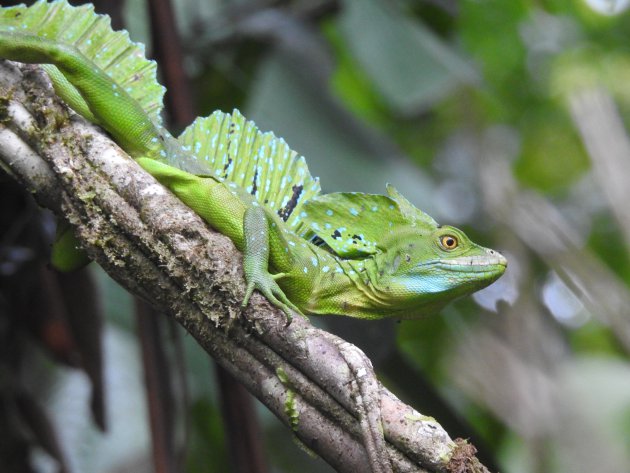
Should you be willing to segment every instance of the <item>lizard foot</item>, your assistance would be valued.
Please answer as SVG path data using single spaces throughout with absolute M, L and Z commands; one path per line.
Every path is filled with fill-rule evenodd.
M 285 275 L 281 273 L 273 275 L 267 272 L 262 273 L 259 271 L 254 274 L 250 274 L 247 278 L 248 283 L 245 296 L 241 307 L 247 306 L 254 290 L 258 290 L 262 294 L 275 306 L 281 309 L 286 315 L 287 319 L 286 326 L 291 324 L 293 317 L 293 312 L 305 317 L 304 315 L 286 296 L 283 291 L 275 281 Z
M 276 281 L 286 275 L 285 273 L 271 274 L 268 269 L 270 248 L 269 241 L 269 228 L 268 219 L 263 208 L 257 205 L 246 209 L 243 219 L 243 226 L 245 239 L 243 264 L 247 287 L 246 294 L 242 305 L 246 306 L 252 294 L 255 289 L 262 293 L 271 303 L 282 310 L 287 316 L 287 326 L 292 322 L 293 313 L 303 314 L 288 298 Z

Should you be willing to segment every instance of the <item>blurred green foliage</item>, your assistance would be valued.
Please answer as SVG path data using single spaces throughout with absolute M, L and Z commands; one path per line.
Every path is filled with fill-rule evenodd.
M 509 254 L 509 273 L 485 294 L 450 305 L 440 315 L 396 325 L 397 338 L 370 334 L 362 320 L 345 329 L 332 319 L 315 320 L 340 334 L 353 333 L 359 347 L 380 350 L 374 363 L 395 393 L 440 422 L 453 415 L 454 435 L 471 436 L 486 462 L 507 473 L 544 472 L 630 471 L 630 390 L 628 372 L 629 307 L 608 308 L 609 301 L 626 300 L 630 278 L 629 242 L 621 230 L 614 202 L 605 196 L 607 183 L 597 177 L 579 125 L 581 115 L 571 112 L 571 100 L 594 87 L 611 96 L 623 121 L 630 110 L 630 11 L 625 1 L 613 15 L 598 13 L 590 5 L 616 2 L 568 0 L 480 0 L 416 2 L 376 0 L 241 2 L 179 0 L 176 5 L 189 70 L 202 116 L 217 108 L 239 107 L 264 130 L 272 130 L 305 156 L 313 173 L 321 177 L 324 190 L 382 192 L 387 181 L 441 222 L 457 224 L 486 244 Z M 188 467 L 191 472 L 226 471 L 214 392 L 201 352 L 188 340 L 188 377 L 193 380 Z M 289 436 L 274 434 L 279 424 L 269 416 L 263 416 L 273 471 L 329 471 L 326 466 L 287 444 Z M 132 329 L 121 315 L 131 304 L 116 302 L 116 290 L 105 284 L 111 322 Z M 437 397 L 406 388 L 399 377 L 422 377 L 436 389 Z M 538 200 L 529 224 L 514 217 L 533 195 Z M 130 25 L 132 37 L 144 37 L 145 22 L 136 16 Z M 592 289 L 601 281 L 611 281 L 610 294 Z M 555 209 L 559 220 L 549 220 L 545 209 Z M 442 402 L 452 414 L 437 415 Z M 566 223 L 571 230 L 564 239 L 559 236 Z M 129 1 L 130 8 L 141 11 L 138 1 Z M 508 176 L 492 171 L 504 165 Z M 600 265 L 583 267 L 587 259 Z

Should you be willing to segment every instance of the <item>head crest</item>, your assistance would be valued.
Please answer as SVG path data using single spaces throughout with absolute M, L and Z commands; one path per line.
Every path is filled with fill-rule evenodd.
M 420 226 L 424 226 L 431 229 L 434 229 L 438 227 L 437 222 L 429 215 L 417 208 L 402 195 L 394 186 L 387 184 L 386 187 L 388 195 L 396 202 L 401 213 L 408 222 L 414 224 L 414 223 Z

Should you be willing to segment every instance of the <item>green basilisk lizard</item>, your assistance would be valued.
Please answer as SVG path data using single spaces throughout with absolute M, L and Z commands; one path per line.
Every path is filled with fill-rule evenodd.
M 20 6 L 0 9 L 0 57 L 21 62 L 42 64 L 51 78 L 57 92 L 74 111 L 105 129 L 130 156 L 207 222 L 212 227 L 229 237 L 244 254 L 244 269 L 248 285 L 243 305 L 247 304 L 253 290 L 258 290 L 290 317 L 292 311 L 305 314 L 340 314 L 364 319 L 413 318 L 437 310 L 452 299 L 475 292 L 496 280 L 506 270 L 506 259 L 496 251 L 479 246 L 455 227 L 438 225 L 431 217 L 415 207 L 390 185 L 386 196 L 357 193 L 320 194 L 319 181 L 311 176 L 304 160 L 271 133 L 262 133 L 236 110 L 231 114 L 216 112 L 206 118 L 199 118 L 176 139 L 160 124 L 163 89 L 155 79 L 155 63 L 144 58 L 143 47 L 130 41 L 126 32 L 112 32 L 107 17 L 94 14 L 92 6 L 72 7 L 62 0 L 49 3 L 41 0 L 30 7 Z M 57 264 L 68 267 L 64 255 L 72 255 L 72 246 L 65 245 Z

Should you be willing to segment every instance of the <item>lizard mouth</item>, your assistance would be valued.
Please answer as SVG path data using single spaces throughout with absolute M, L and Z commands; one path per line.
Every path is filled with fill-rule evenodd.
M 486 255 L 464 256 L 446 259 L 440 259 L 422 263 L 421 266 L 431 265 L 447 271 L 464 272 L 472 272 L 503 273 L 507 266 L 507 261 L 505 257 L 496 251 L 491 250 Z
M 494 254 L 490 255 L 466 256 L 443 260 L 441 260 L 437 263 L 446 267 L 460 267 L 464 268 L 477 267 L 482 268 L 490 266 L 496 266 L 507 267 L 507 259 L 495 251 Z

